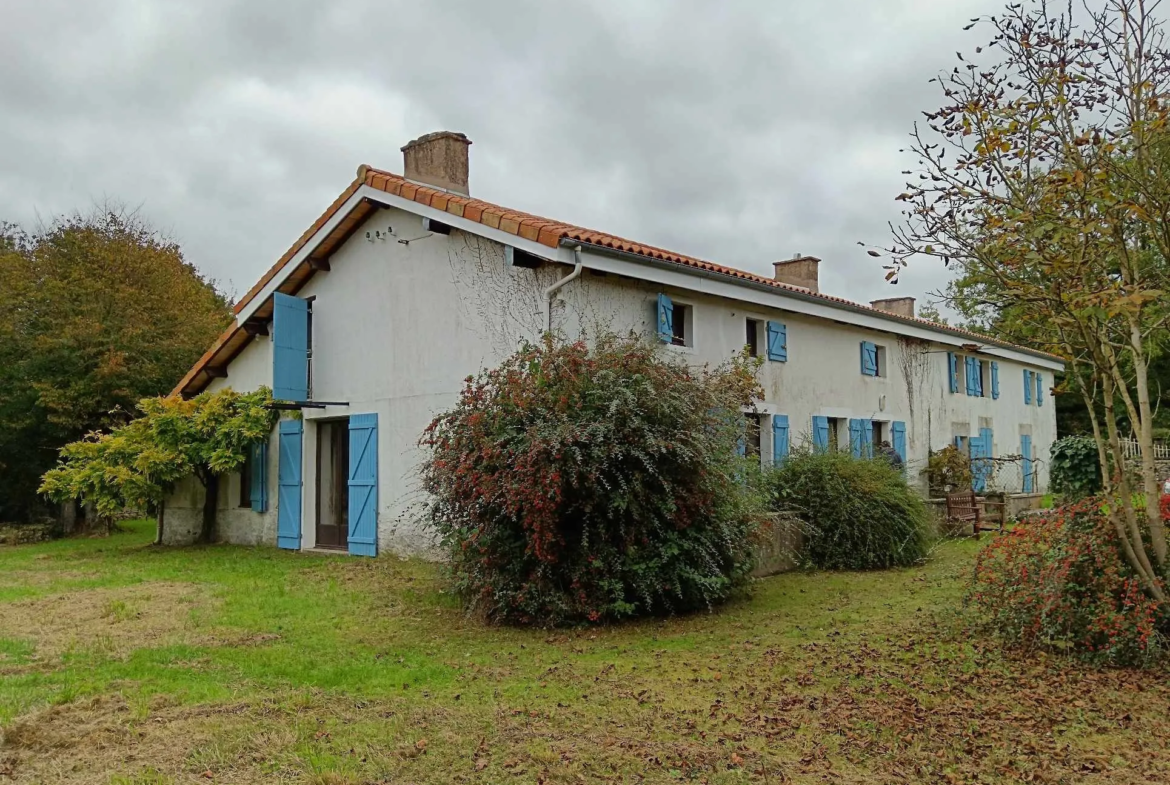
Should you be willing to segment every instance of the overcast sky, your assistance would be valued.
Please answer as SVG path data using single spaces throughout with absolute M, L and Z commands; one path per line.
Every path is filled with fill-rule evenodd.
M 237 297 L 251 285 L 349 183 L 361 162 L 401 173 L 401 145 L 426 131 L 460 130 L 472 138 L 470 187 L 472 196 L 768 275 L 773 261 L 798 252 L 822 257 L 821 290 L 858 300 L 924 293 L 945 283 L 946 272 L 926 259 L 911 267 L 896 288 L 884 283 L 881 268 L 855 242 L 886 242 L 909 159 L 898 152 L 919 113 L 942 105 L 931 75 L 954 64 L 954 51 L 983 43 L 986 32 L 960 30 L 971 16 L 1001 8 L 995 0 L 788 0 L 701 2 L 674 0 L 513 1 L 270 0 L 124 1 L 5 0 L 0 33 L 0 219 L 30 224 L 110 197 L 134 206 L 181 243 L 188 258 Z

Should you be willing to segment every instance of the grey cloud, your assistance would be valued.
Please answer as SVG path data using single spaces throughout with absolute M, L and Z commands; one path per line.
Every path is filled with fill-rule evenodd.
M 273 0 L 79 3 L 9 0 L 0 41 L 0 219 L 24 221 L 83 208 L 104 195 L 135 204 L 182 243 L 189 260 L 241 293 L 268 267 L 350 180 L 359 162 L 400 170 L 400 144 L 439 127 L 460 130 L 472 137 L 472 192 L 483 198 L 767 274 L 771 261 L 799 252 L 821 255 L 825 290 L 862 301 L 891 294 L 880 269 L 854 242 L 886 242 L 907 159 L 897 153 L 920 110 L 937 107 L 939 97 L 926 80 L 975 40 L 960 33 L 967 18 L 998 6 L 977 0 L 943 3 L 932 0 L 840 0 L 831 3 L 761 2 L 471 2 L 409 2 Z M 925 261 L 905 274 L 899 293 L 919 295 L 946 282 L 947 272 Z

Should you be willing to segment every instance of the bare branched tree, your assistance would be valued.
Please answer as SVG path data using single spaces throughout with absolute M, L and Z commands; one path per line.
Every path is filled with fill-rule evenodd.
M 1084 398 L 1092 417 L 1111 515 L 1128 560 L 1150 595 L 1163 600 L 1168 564 L 1167 539 L 1159 512 L 1148 367 L 1170 319 L 1170 118 L 1170 59 L 1154 1 L 1108 0 L 1102 9 L 1037 2 L 1009 5 L 1002 15 L 972 20 L 970 28 L 990 29 L 990 39 L 937 79 L 946 103 L 913 130 L 911 149 L 919 161 L 899 199 L 907 204 L 902 224 L 891 227 L 894 242 L 883 253 L 890 279 L 914 256 L 926 255 L 959 267 L 965 278 L 976 283 L 983 306 L 995 313 L 1013 312 L 1017 318 L 994 320 L 992 324 L 1021 333 L 1002 337 L 1025 341 L 1063 356 L 1070 366 L 1069 383 Z M 1131 421 L 1141 446 L 1141 490 L 1147 503 L 1136 506 L 1121 451 L 1118 415 Z

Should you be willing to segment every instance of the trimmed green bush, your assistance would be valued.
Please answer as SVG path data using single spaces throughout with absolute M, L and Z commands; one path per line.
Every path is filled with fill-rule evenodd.
M 772 469 L 768 481 L 774 511 L 796 518 L 803 523 L 804 542 L 800 555 L 801 562 L 813 568 L 861 570 L 913 565 L 925 559 L 934 536 L 934 525 L 929 511 L 920 495 L 908 486 L 902 473 L 883 460 L 858 459 L 843 451 L 820 452 L 803 449 L 792 453 L 781 466 Z
M 1069 499 L 1082 499 L 1098 493 L 1102 490 L 1102 484 L 1098 448 L 1094 438 L 1086 435 L 1072 435 L 1059 439 L 1053 443 L 1051 448 L 1050 479 L 1052 492 Z
M 430 453 L 422 468 L 423 486 L 430 496 L 425 515 L 449 553 L 454 586 L 469 608 L 495 621 L 544 626 L 605 621 L 710 608 L 744 584 L 754 564 L 753 533 L 765 510 L 752 473 L 734 452 L 743 432 L 743 417 L 727 415 L 750 403 L 759 391 L 753 361 L 744 358 L 714 371 L 696 371 L 657 346 L 635 338 L 602 337 L 591 346 L 554 340 L 524 346 L 499 367 L 468 379 L 457 406 L 433 420 L 420 442 Z

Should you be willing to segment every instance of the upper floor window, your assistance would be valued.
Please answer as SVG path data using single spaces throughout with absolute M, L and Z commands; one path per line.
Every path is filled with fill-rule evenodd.
M 750 356 L 755 357 L 765 356 L 769 361 L 782 362 L 787 362 L 787 334 L 786 325 L 780 322 L 772 320 L 765 321 L 748 318 L 746 322 L 746 343 Z
M 690 305 L 674 302 L 665 293 L 660 293 L 657 298 L 657 335 L 661 342 L 677 346 L 693 346 L 693 309 Z
M 861 349 L 861 371 L 864 376 L 886 377 L 888 373 L 886 353 L 886 347 L 864 340 L 860 345 Z

